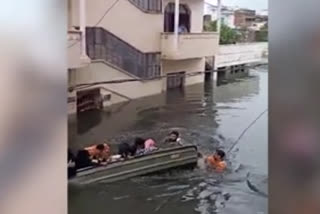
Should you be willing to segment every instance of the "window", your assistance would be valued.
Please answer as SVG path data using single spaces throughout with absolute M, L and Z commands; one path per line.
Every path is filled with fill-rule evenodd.
M 130 0 L 130 2 L 131 2 L 139 8 L 145 11 L 150 12 L 154 12 L 158 13 L 162 12 L 162 0 Z

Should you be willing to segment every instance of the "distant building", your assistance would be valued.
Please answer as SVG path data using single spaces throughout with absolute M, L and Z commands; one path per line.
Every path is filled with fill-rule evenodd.
M 252 26 L 250 26 L 250 29 L 257 31 L 261 30 L 261 28 L 268 24 L 268 15 L 264 15 L 268 13 L 262 13 L 260 10 L 259 14 L 257 11 L 255 18 L 255 20 L 252 24 Z
M 235 28 L 234 21 L 235 16 L 234 15 L 234 9 L 230 7 L 224 6 L 222 6 L 221 11 L 221 23 L 226 25 L 231 28 Z M 217 6 L 215 5 L 210 4 L 206 2 L 205 1 L 204 13 L 205 17 L 204 20 L 207 21 L 213 21 L 217 20 L 218 10 Z
M 256 12 L 255 10 L 245 9 L 237 9 L 239 10 L 235 10 L 234 15 L 235 16 L 234 18 L 235 22 L 234 23 L 236 28 L 247 28 L 253 26 L 254 22 L 255 24 L 256 16 Z
M 268 16 L 268 10 L 267 9 L 263 9 L 265 10 L 256 11 L 256 14 L 262 16 Z

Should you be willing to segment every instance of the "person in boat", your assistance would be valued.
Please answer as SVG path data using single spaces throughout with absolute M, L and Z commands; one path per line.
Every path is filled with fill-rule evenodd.
M 69 148 L 68 150 L 68 158 L 67 156 L 68 160 L 68 178 L 71 178 L 75 176 L 76 174 L 76 170 L 75 157 L 71 150 Z
M 156 143 L 154 139 L 150 138 L 151 139 L 147 139 L 144 144 L 144 151 L 145 149 L 144 153 L 147 154 L 152 152 L 158 149 L 156 146 Z
M 106 164 L 109 159 L 110 155 L 110 148 L 108 144 L 106 143 L 102 144 L 94 145 L 84 148 L 84 149 L 79 151 L 77 155 L 76 162 L 76 167 L 78 168 L 82 168 L 90 166 L 98 165 L 102 165 Z
M 132 153 L 131 147 L 129 143 L 125 142 L 121 143 L 118 146 L 118 153 L 122 158 L 126 159 L 130 156 L 133 156 Z
M 169 136 L 166 138 L 164 144 L 167 146 L 178 146 L 176 145 L 182 146 L 181 140 L 180 137 L 180 133 L 177 131 L 173 131 L 171 132 L 170 132 Z
M 205 159 L 205 163 L 207 164 L 208 168 L 214 169 L 214 170 L 218 172 L 222 172 L 226 169 L 227 165 L 225 159 L 225 152 L 222 150 L 218 149 L 214 154 L 209 156 Z
M 118 154 L 121 155 L 122 158 L 126 159 L 131 156 L 132 157 L 139 155 L 141 155 L 144 153 L 145 145 L 145 139 L 137 137 L 134 142 L 133 145 L 130 145 L 130 144 L 126 142 L 122 143 L 118 146 Z
M 144 154 L 145 150 L 145 142 L 146 140 L 142 138 L 138 137 L 135 140 L 132 150 L 132 152 L 134 155 L 135 156 L 139 156 Z

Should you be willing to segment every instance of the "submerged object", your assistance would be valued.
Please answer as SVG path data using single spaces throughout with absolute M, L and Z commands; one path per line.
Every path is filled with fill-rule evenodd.
M 144 175 L 181 167 L 195 167 L 197 164 L 198 154 L 196 146 L 177 146 L 177 147 L 162 149 L 155 151 L 151 153 L 140 156 L 134 158 L 121 161 L 117 161 L 104 166 L 93 167 L 89 167 L 82 169 L 77 170 L 77 175 L 74 177 L 68 180 L 68 184 L 88 184 L 96 182 L 101 182 L 108 183 L 126 179 L 142 175 Z

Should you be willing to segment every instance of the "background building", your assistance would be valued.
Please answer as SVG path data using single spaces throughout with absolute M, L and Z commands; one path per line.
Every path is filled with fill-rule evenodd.
M 226 25 L 231 28 L 233 28 L 235 27 L 234 23 L 235 23 L 234 9 L 232 7 L 222 6 L 221 11 L 221 23 Z M 213 21 L 217 20 L 218 11 L 218 7 L 209 3 L 205 2 L 204 10 L 205 20 L 208 21 Z
M 236 9 L 234 13 L 235 19 L 234 17 L 235 21 L 234 23 L 236 28 L 247 28 L 252 26 L 255 21 L 256 17 L 256 12 L 255 10 L 245 9 Z

